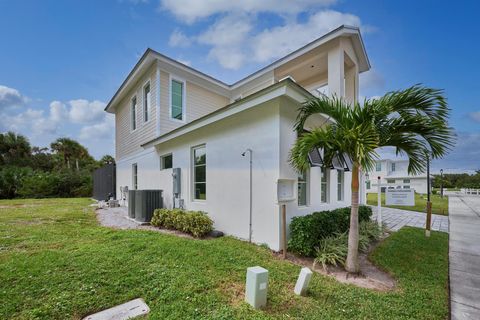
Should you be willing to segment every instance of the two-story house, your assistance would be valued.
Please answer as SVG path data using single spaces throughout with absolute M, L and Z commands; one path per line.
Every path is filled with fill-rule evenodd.
M 368 172 L 369 179 L 366 183 L 367 193 L 378 193 L 378 177 L 380 177 L 380 184 L 383 193 L 387 189 L 414 189 L 416 193 L 427 194 L 427 174 L 410 175 L 408 172 L 408 160 L 399 160 L 383 159 L 376 161 L 374 171 Z
M 216 229 L 239 238 L 248 239 L 251 233 L 253 243 L 267 243 L 274 250 L 280 250 L 280 205 L 277 200 L 277 182 L 286 179 L 295 182 L 295 200 L 287 204 L 287 218 L 349 205 L 351 174 L 344 167 L 326 168 L 314 163 L 309 171 L 299 175 L 288 163 L 289 152 L 297 137 L 293 129 L 299 105 L 319 92 L 327 92 L 354 101 L 358 98 L 360 73 L 371 69 L 359 29 L 342 26 L 233 84 L 225 83 L 150 49 L 145 52 L 108 104 L 105 111 L 115 114 L 115 154 L 117 165 L 117 195 L 123 185 L 135 189 L 162 189 L 165 207 L 179 206 L 191 210 L 203 210 L 214 220 Z M 172 188 L 172 173 L 174 168 L 180 168 L 181 191 L 174 194 Z M 330 120 L 318 115 L 307 122 L 306 128 L 327 125 Z M 246 150 L 252 150 L 252 190 L 250 190 L 250 171 L 249 154 Z M 252 219 L 250 227 L 250 207 Z

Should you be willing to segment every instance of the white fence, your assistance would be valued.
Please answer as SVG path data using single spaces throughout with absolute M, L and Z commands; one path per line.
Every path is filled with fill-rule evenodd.
M 460 192 L 463 194 L 472 195 L 480 195 L 480 189 L 473 189 L 467 188 L 463 188 L 461 190 L 460 188 Z

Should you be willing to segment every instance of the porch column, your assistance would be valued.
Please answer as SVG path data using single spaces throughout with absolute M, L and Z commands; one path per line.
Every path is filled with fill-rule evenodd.
M 161 98 L 160 91 L 161 86 L 160 79 L 160 67 L 158 62 L 157 61 L 155 80 L 156 78 L 156 88 L 151 88 L 151 91 L 155 90 L 156 98 L 156 136 L 160 136 L 161 131 L 160 130 L 161 115 L 160 102 Z
M 357 102 L 358 100 L 358 82 L 359 84 L 358 75 L 358 67 L 359 66 L 355 65 L 353 66 L 348 68 L 345 72 L 345 96 L 348 102 L 353 103 Z
M 339 43 L 338 45 L 328 51 L 328 87 L 330 96 L 336 95 L 338 97 L 345 97 L 345 82 L 344 59 L 344 51 Z

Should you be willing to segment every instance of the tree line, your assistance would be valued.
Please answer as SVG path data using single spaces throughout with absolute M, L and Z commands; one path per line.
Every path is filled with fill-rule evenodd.
M 443 180 L 442 179 L 441 175 L 435 175 L 433 182 L 433 187 L 440 188 L 443 181 L 443 188 L 480 188 L 480 170 L 477 170 L 475 174 L 460 173 L 458 174 L 443 174 Z
M 0 197 L 9 199 L 19 197 L 32 198 L 55 197 L 78 197 L 91 196 L 93 186 L 92 171 L 106 164 L 114 163 L 114 158 L 109 155 L 105 155 L 98 161 L 93 158 L 85 147 L 75 140 L 65 137 L 59 138 L 52 142 L 49 147 L 42 147 L 32 146 L 25 136 L 11 132 L 0 134 Z

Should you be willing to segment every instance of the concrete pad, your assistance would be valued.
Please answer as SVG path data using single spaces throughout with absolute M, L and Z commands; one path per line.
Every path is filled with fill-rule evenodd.
M 149 307 L 146 304 L 143 299 L 139 298 L 125 303 L 102 311 L 88 316 L 82 319 L 85 320 L 125 320 L 135 318 L 144 315 L 148 314 L 150 311 Z
M 460 303 L 455 302 L 451 302 L 451 319 L 454 320 L 476 320 L 480 319 L 480 310 Z
M 451 300 L 460 303 L 471 306 L 475 306 L 478 305 L 480 297 L 480 279 L 477 275 L 465 272 L 450 269 L 450 278 L 456 279 L 456 285 L 452 286 L 450 292 Z
M 457 252 L 461 252 L 469 254 L 476 255 L 480 256 L 480 247 L 479 243 L 475 243 L 472 239 L 465 239 L 465 238 L 461 240 L 450 240 L 449 242 L 449 246 L 450 250 Z
M 450 251 L 449 257 L 450 259 L 450 270 L 455 270 L 469 273 L 480 276 L 480 264 L 478 263 L 480 256 L 461 252 Z

